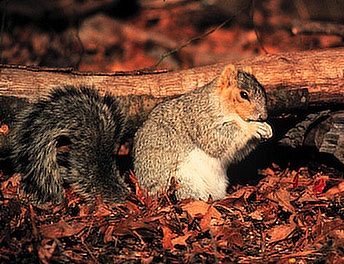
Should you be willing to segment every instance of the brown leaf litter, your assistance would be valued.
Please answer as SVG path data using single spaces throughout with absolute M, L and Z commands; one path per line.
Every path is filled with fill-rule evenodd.
M 1 183 L 0 226 L 0 262 L 11 263 L 23 261 L 49 263 L 167 263 L 298 263 L 340 263 L 344 261 L 344 209 L 343 180 L 332 173 L 310 172 L 306 166 L 297 170 L 281 169 L 276 165 L 261 172 L 265 177 L 255 186 L 233 186 L 232 192 L 222 201 L 210 202 L 188 199 L 174 202 L 173 190 L 156 198 L 145 195 L 132 173 L 131 178 L 135 191 L 123 205 L 104 204 L 99 196 L 95 207 L 91 208 L 75 197 L 72 190 L 67 190 L 68 204 L 58 207 L 48 203 L 40 206 L 30 203 L 26 195 L 18 191 L 19 183 L 18 174 Z

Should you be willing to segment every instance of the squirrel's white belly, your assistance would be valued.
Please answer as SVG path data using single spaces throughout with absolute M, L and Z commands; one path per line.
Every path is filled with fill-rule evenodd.
M 191 151 L 184 161 L 178 166 L 178 177 L 181 187 L 181 196 L 190 196 L 196 199 L 208 200 L 210 194 L 215 201 L 225 197 L 228 183 L 226 172 L 226 162 L 216 158 L 211 157 L 202 150 L 198 148 Z M 193 193 L 186 193 L 191 191 Z

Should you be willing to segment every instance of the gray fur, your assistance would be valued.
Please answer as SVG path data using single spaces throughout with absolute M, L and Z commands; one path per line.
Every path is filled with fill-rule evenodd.
M 255 78 L 251 75 L 238 72 L 237 79 L 239 88 L 252 91 L 252 102 L 256 107 L 255 113 L 246 122 L 235 113 L 227 109 L 217 92 L 217 79 L 205 86 L 176 98 L 160 104 L 152 111 L 143 126 L 137 131 L 134 142 L 134 164 L 135 174 L 141 186 L 148 189 L 149 193 L 153 195 L 167 189 L 173 176 L 181 186 L 177 193 L 178 198 L 192 197 L 196 199 L 207 199 L 210 195 L 215 199 L 220 199 L 224 197 L 227 184 L 226 168 L 228 164 L 239 161 L 245 157 L 258 145 L 260 141 L 272 137 L 271 127 L 262 120 L 267 118 L 266 101 L 265 91 Z M 212 173 L 202 175 L 202 168 L 203 164 L 205 169 L 209 169 Z
M 64 194 L 63 183 L 71 184 L 79 195 L 91 202 L 96 194 L 101 194 L 103 199 L 115 202 L 122 202 L 127 192 L 127 188 L 116 167 L 115 151 L 121 142 L 125 127 L 125 121 L 121 109 L 116 99 L 108 95 L 101 97 L 95 90 L 83 87 L 78 88 L 68 86 L 55 89 L 47 98 L 38 101 L 17 116 L 13 131 L 13 158 L 16 171 L 22 174 L 22 185 L 25 191 L 33 194 L 37 202 L 53 201 L 58 204 L 64 200 Z M 68 145 L 68 152 L 57 153 L 56 148 L 60 145 Z

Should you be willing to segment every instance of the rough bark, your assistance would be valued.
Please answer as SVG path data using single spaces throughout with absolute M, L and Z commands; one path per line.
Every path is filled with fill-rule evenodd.
M 23 67 L 17 67 L 5 65 L 0 65 L 0 96 L 13 96 L 21 98 L 27 98 L 31 101 L 48 93 L 51 88 L 67 84 L 74 85 L 91 85 L 103 92 L 107 91 L 114 95 L 123 96 L 132 95 L 136 96 L 147 95 L 157 98 L 172 96 L 187 92 L 196 87 L 206 84 L 217 76 L 228 62 L 181 71 L 169 72 L 158 71 L 151 73 L 147 73 L 140 71 L 129 73 L 82 73 L 71 70 L 49 69 Z M 270 110 L 289 110 L 295 108 L 305 108 L 309 106 L 321 106 L 325 104 L 343 104 L 344 88 L 344 80 L 343 76 L 344 68 L 344 48 L 335 49 L 292 53 L 265 55 L 239 61 L 232 63 L 240 67 L 251 67 L 255 75 L 267 90 Z
M 151 72 L 139 71 L 128 73 L 82 73 L 71 70 L 31 68 L 31 67 L 0 65 L 0 110 L 3 106 L 1 119 L 8 115 L 13 116 L 12 110 L 20 109 L 25 104 L 19 103 L 15 100 L 26 99 L 30 102 L 45 95 L 54 87 L 64 85 L 82 85 L 93 86 L 102 92 L 108 92 L 116 96 L 120 96 L 123 102 L 125 110 L 130 117 L 131 122 L 137 126 L 142 123 L 151 109 L 164 98 L 184 93 L 207 83 L 216 77 L 228 62 L 176 72 L 157 71 Z M 343 76 L 344 70 L 344 48 L 336 49 L 268 55 L 238 61 L 233 63 L 240 68 L 250 67 L 257 78 L 267 90 L 270 115 L 279 115 L 283 113 L 290 113 L 295 110 L 327 106 L 343 108 L 344 102 L 344 80 Z M 342 131 L 335 128 L 341 123 L 335 114 L 327 130 L 317 133 L 318 142 L 316 146 L 323 151 L 333 154 L 343 162 Z M 283 143 L 293 146 L 296 142 L 300 142 L 300 146 L 307 144 L 310 135 L 312 135 L 313 123 L 318 123 L 317 119 L 311 122 L 307 118 L 300 127 L 307 123 L 307 128 L 300 133 L 288 134 L 292 137 Z M 340 139 L 335 149 L 328 144 L 335 137 Z

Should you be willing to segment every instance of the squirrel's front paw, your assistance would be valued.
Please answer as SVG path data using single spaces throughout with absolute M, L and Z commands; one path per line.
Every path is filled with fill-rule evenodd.
M 267 123 L 265 122 L 252 122 L 256 127 L 255 137 L 260 140 L 266 140 L 272 137 L 273 135 L 272 127 Z

